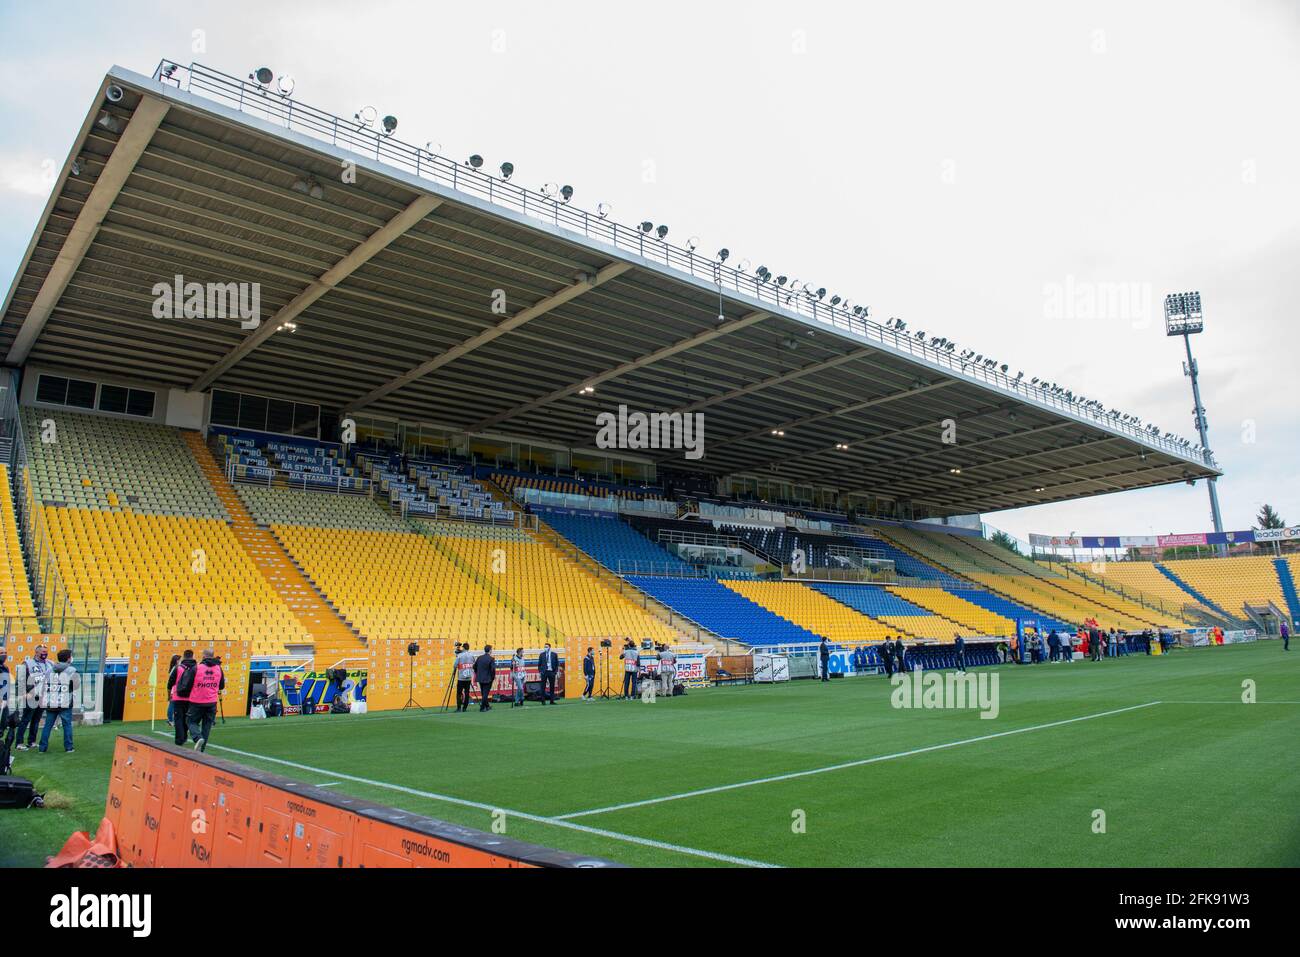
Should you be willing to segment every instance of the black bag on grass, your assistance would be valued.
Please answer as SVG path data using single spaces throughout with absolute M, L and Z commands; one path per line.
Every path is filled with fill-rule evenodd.
M 26 808 L 35 804 L 40 807 L 39 796 L 35 791 L 32 782 L 26 779 L 7 775 L 0 778 L 0 809 L 19 808 Z

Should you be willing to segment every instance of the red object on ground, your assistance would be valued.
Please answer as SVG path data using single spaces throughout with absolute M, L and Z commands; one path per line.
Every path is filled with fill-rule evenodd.
M 65 843 L 60 852 L 47 861 L 46 868 L 110 868 L 123 867 L 117 852 L 116 834 L 112 822 L 107 818 L 103 818 L 93 839 L 85 832 L 74 832 Z

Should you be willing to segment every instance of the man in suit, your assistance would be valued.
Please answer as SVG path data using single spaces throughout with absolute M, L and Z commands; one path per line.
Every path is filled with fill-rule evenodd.
M 819 645 L 819 657 L 821 673 L 821 680 L 826 683 L 829 679 L 829 663 L 830 651 L 827 639 L 823 637 Z
M 887 636 L 880 647 L 879 651 L 885 670 L 887 678 L 892 678 L 894 671 L 894 665 L 893 644 L 891 639 Z
M 959 634 L 954 633 L 956 665 L 957 670 L 964 673 L 966 671 L 965 654 L 965 642 L 963 637 Z
M 548 641 L 539 657 L 539 671 L 542 687 L 542 704 L 555 704 L 555 688 L 558 669 L 558 657 Z
M 481 695 L 480 712 L 492 710 L 490 704 L 492 688 L 495 678 L 495 661 L 492 655 L 492 645 L 486 644 L 482 654 L 474 661 L 473 670 L 475 679 L 480 687 Z
M 583 660 L 583 672 L 585 683 L 582 698 L 589 701 L 593 699 L 594 682 L 596 677 L 594 649 L 589 646 Z
M 897 669 L 900 673 L 905 673 L 909 670 L 908 666 L 906 649 L 902 637 L 898 636 L 895 643 L 894 652 L 896 661 Z

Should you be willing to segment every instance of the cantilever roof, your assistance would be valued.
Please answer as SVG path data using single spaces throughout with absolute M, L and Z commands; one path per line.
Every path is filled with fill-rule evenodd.
M 99 89 L 0 314 L 0 351 L 11 365 L 30 362 L 101 373 L 106 369 L 181 389 L 221 387 L 316 401 L 327 408 L 584 447 L 594 445 L 597 413 L 618 408 L 705 413 L 705 457 L 694 463 L 665 452 L 664 463 L 719 474 L 752 473 L 906 500 L 939 515 L 983 512 L 1218 475 L 1209 457 L 1077 407 L 897 333 L 742 275 L 627 228 L 540 197 L 206 68 L 191 65 L 152 79 L 114 66 Z M 153 286 L 179 274 L 189 283 L 259 283 L 263 323 L 250 332 L 233 320 L 153 318 Z M 942 421 L 956 422 L 956 445 L 942 442 Z M 344 162 L 355 163 L 355 183 L 339 177 Z M 312 180 L 324 189 L 319 199 L 299 190 Z M 274 332 L 285 319 L 298 323 L 294 334 Z M 118 103 L 105 100 L 110 85 L 125 91 Z M 505 312 L 492 310 L 496 290 L 504 293 Z

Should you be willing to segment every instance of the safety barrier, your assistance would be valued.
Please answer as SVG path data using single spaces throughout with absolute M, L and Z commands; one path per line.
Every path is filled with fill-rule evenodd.
M 374 868 L 619 867 L 603 859 L 575 855 L 455 825 L 339 794 L 133 734 L 117 737 L 105 813 L 117 835 L 119 857 L 126 866 L 191 868 L 240 867 Z

